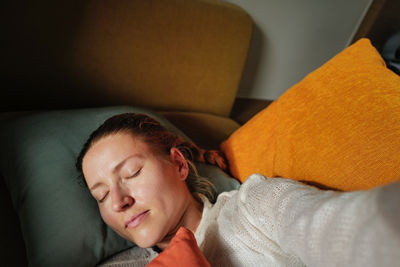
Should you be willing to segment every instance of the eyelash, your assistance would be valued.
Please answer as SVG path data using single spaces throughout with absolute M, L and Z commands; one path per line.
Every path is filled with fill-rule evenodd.
M 140 173 L 142 169 L 141 167 L 138 171 L 137 171 L 132 175 L 126 178 L 127 179 L 137 177 Z
M 104 198 L 102 198 L 97 202 L 102 203 L 103 203 L 108 194 L 108 192 L 102 197 Z

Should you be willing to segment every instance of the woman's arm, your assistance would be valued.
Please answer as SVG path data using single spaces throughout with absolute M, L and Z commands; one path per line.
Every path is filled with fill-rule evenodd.
M 252 219 L 255 226 L 272 239 L 287 253 L 296 255 L 308 266 L 394 266 L 400 263 L 400 183 L 365 191 L 345 192 L 323 191 L 292 180 L 276 178 L 271 179 L 255 174 L 248 182 L 242 185 L 241 192 L 240 204 Z

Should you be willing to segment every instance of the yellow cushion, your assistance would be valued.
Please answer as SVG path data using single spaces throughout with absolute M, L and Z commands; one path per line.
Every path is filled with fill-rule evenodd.
M 206 149 L 218 149 L 219 144 L 226 139 L 236 130 L 241 126 L 238 123 L 229 118 L 205 113 L 191 112 L 159 112 L 164 116 L 178 128 L 184 132 L 189 137 L 200 147 Z
M 63 1 L 62 6 L 45 1 L 36 1 L 31 4 L 16 4 L 12 1 L 4 3 L 3 21 L 7 22 L 9 37 L 3 44 L 0 72 L 2 84 L 1 110 L 61 109 L 65 108 L 113 105 L 128 105 L 145 107 L 158 110 L 203 112 L 223 116 L 229 116 L 237 91 L 247 55 L 252 33 L 252 21 L 250 16 L 241 8 L 234 4 L 218 0 L 152 0 L 84 1 Z
M 280 176 L 322 185 L 341 190 L 354 190 L 365 189 L 399 180 L 400 172 L 400 78 L 386 67 L 384 61 L 368 39 L 362 39 L 343 51 L 290 89 L 278 99 L 231 135 L 221 146 L 227 156 L 232 174 L 243 182 L 252 173 L 256 172 L 272 177 Z

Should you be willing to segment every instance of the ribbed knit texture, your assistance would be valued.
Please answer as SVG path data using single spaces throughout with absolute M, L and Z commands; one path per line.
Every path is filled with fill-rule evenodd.
M 158 253 L 154 251 L 150 248 L 141 248 L 136 246 L 121 252 L 111 257 L 98 265 L 98 267 L 143 267 L 147 265 L 151 260 L 158 256 Z
M 195 234 L 199 246 L 212 266 L 359 266 L 398 266 L 400 259 L 400 183 L 372 190 L 341 193 L 332 191 L 323 191 L 303 184 L 293 180 L 277 178 L 271 179 L 258 175 L 251 175 L 239 190 L 221 194 L 214 206 L 206 201 L 201 222 Z

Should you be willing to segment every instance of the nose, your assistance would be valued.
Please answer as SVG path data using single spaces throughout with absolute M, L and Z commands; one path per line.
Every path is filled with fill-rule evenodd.
M 115 187 L 113 191 L 111 192 L 112 208 L 115 212 L 120 212 L 125 210 L 134 205 L 135 201 L 135 199 L 127 192 L 123 189 L 119 187 Z

